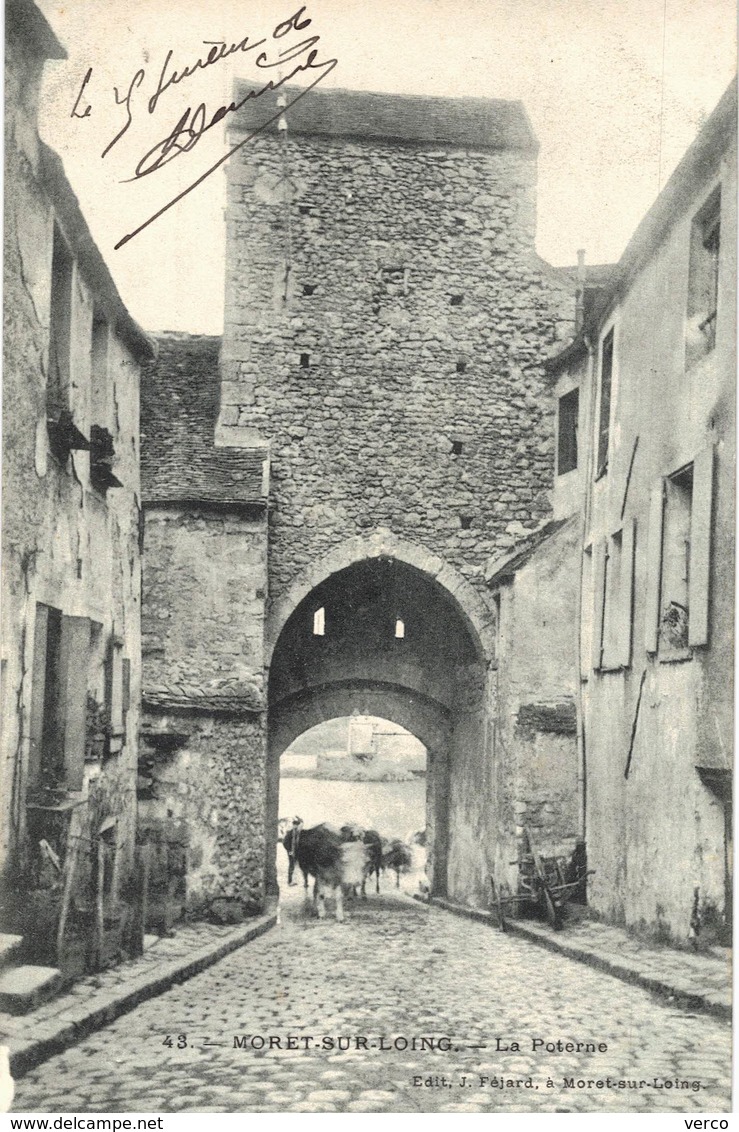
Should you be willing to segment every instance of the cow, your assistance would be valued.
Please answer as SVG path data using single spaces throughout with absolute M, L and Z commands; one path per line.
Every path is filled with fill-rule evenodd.
M 378 832 L 372 828 L 365 831 L 363 840 L 367 851 L 367 859 L 365 877 L 362 883 L 362 895 L 366 897 L 365 885 L 367 877 L 371 877 L 374 872 L 376 880 L 376 894 L 380 894 L 380 873 L 383 867 L 383 859 L 382 840 Z
M 366 863 L 365 874 L 362 880 L 361 887 L 362 897 L 366 899 L 366 879 L 374 874 L 376 878 L 376 894 L 380 892 L 379 880 L 382 867 L 382 840 L 378 832 L 373 829 L 365 829 L 355 824 L 347 824 L 341 827 L 340 833 L 343 841 L 348 842 L 361 842 L 366 848 Z
M 408 845 L 400 839 L 393 839 L 383 853 L 383 866 L 396 872 L 396 887 L 400 888 L 400 876 L 401 872 L 406 873 L 410 870 L 412 862 L 412 854 Z
M 308 829 L 301 829 L 295 852 L 297 862 L 305 878 L 307 888 L 307 876 L 315 877 L 314 902 L 319 920 L 326 917 L 325 900 L 327 895 L 336 898 L 336 921 L 343 922 L 343 885 L 353 886 L 361 884 L 365 875 L 366 849 L 362 841 L 343 840 L 340 832 L 325 824 Z

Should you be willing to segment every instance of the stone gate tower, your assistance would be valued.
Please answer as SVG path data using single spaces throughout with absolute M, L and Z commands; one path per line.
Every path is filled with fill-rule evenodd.
M 245 102 L 231 124 L 228 175 L 226 310 L 218 373 L 211 341 L 162 343 L 158 399 L 189 406 L 187 442 L 161 419 L 161 440 L 152 452 L 147 525 L 150 553 L 143 608 L 152 637 L 150 703 L 154 729 L 165 727 L 167 710 L 192 714 L 173 729 L 183 745 L 178 765 L 191 780 L 171 808 L 181 814 L 201 893 L 256 896 L 273 887 L 280 754 L 302 731 L 324 720 L 355 713 L 380 716 L 410 729 L 428 750 L 427 820 L 433 889 L 473 903 L 486 899 L 492 857 L 513 855 L 499 835 L 513 820 L 502 751 L 496 750 L 496 612 L 485 587 L 483 565 L 549 516 L 553 473 L 552 400 L 543 362 L 571 332 L 575 300 L 561 275 L 534 253 L 537 144 L 520 103 L 409 97 L 315 88 L 297 102 L 288 87 L 284 127 L 260 125 L 277 114 L 277 94 Z M 269 490 L 250 484 L 248 468 L 269 468 Z M 180 453 L 177 475 L 160 490 L 171 452 Z M 205 438 L 193 452 L 193 430 Z M 168 686 L 173 670 L 183 687 Z M 237 83 L 236 104 L 248 88 Z
M 253 443 L 256 435 L 271 445 L 275 508 L 270 523 L 270 593 L 274 602 L 308 565 L 346 539 L 383 526 L 441 556 L 472 582 L 487 558 L 547 516 L 552 475 L 551 407 L 540 362 L 571 329 L 572 304 L 534 250 L 537 144 L 520 102 L 409 97 L 317 87 L 286 112 L 287 131 L 272 125 L 240 149 L 228 166 L 227 262 L 220 418 L 216 444 Z M 232 146 L 275 113 L 277 94 L 245 102 L 228 137 Z M 241 102 L 248 85 L 237 84 L 234 101 Z M 288 105 L 298 91 L 286 90 Z

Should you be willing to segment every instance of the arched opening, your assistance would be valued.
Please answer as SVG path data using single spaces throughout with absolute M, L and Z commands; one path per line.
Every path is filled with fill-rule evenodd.
M 266 829 L 276 833 L 280 816 L 294 816 L 280 811 L 280 760 L 297 738 L 315 727 L 341 717 L 364 716 L 387 720 L 416 737 L 427 751 L 426 816 L 429 884 L 435 894 L 447 893 L 451 839 L 456 829 L 461 853 L 484 840 L 479 782 L 481 765 L 485 763 L 484 705 L 486 666 L 480 641 L 456 600 L 437 580 L 413 566 L 386 555 L 362 559 L 327 576 L 303 596 L 283 624 L 274 648 L 269 676 L 268 747 Z M 267 854 L 265 879 L 267 892 L 277 890 L 277 876 L 272 854 Z
M 427 884 L 425 869 L 426 857 L 425 850 L 427 793 L 426 788 L 427 750 L 422 742 L 402 726 L 390 720 L 355 713 L 350 716 L 339 717 L 311 727 L 290 744 L 280 758 L 279 807 L 279 833 L 288 832 L 295 817 L 300 817 L 305 829 L 326 822 L 338 828 L 350 824 L 377 831 L 387 844 L 397 838 L 413 846 L 411 866 L 401 883 L 405 892 L 412 892 Z M 288 854 L 278 841 L 276 871 L 282 897 L 288 888 Z M 292 883 L 295 888 L 302 888 L 302 879 L 296 872 Z

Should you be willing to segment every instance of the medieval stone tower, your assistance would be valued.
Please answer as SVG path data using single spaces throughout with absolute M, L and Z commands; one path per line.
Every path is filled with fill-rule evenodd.
M 218 374 L 209 343 L 167 345 L 167 388 L 212 404 L 213 481 L 183 495 L 177 520 L 158 488 L 151 491 L 146 534 L 162 568 L 153 579 L 149 608 L 156 607 L 158 711 L 179 702 L 161 683 L 174 664 L 194 686 L 193 648 L 204 601 L 215 607 L 208 623 L 222 625 L 218 651 L 220 720 L 199 729 L 199 774 L 189 844 L 212 802 L 216 816 L 204 834 L 214 890 L 273 887 L 280 754 L 304 729 L 352 711 L 380 716 L 409 728 L 428 749 L 427 815 L 434 890 L 473 900 L 485 893 L 505 794 L 495 742 L 496 613 L 484 586 L 483 565 L 549 516 L 553 473 L 552 402 L 543 361 L 572 330 L 575 303 L 564 280 L 534 254 L 537 144 L 520 103 L 407 97 L 317 88 L 291 106 L 297 92 L 287 88 L 284 118 L 258 130 L 278 109 L 276 94 L 247 101 L 234 117 L 228 144 L 239 147 L 229 161 L 225 322 Z M 265 522 L 254 522 L 256 500 L 224 486 L 222 463 L 240 450 L 246 462 L 270 467 Z M 265 704 L 231 697 L 232 723 L 224 697 L 230 663 L 240 682 L 264 688 Z M 165 593 L 178 561 L 184 561 L 192 590 Z M 162 605 L 187 622 L 179 658 L 174 627 Z M 191 695 L 193 710 L 212 711 L 212 690 Z M 262 555 L 267 582 L 242 571 Z M 191 538 L 204 541 L 198 558 Z M 212 487 L 221 484 L 217 510 Z
M 406 97 L 317 88 L 286 112 L 287 130 L 270 127 L 239 150 L 229 164 L 226 294 L 219 442 L 239 444 L 257 434 L 271 446 L 275 506 L 270 527 L 270 591 L 274 601 L 304 567 L 348 537 L 384 527 L 435 552 L 469 578 L 520 529 L 535 527 L 548 512 L 552 462 L 552 433 L 541 361 L 571 328 L 570 299 L 555 290 L 553 275 L 534 253 L 537 145 L 521 104 L 502 101 Z M 276 94 L 243 105 L 229 139 L 232 146 L 275 113 Z

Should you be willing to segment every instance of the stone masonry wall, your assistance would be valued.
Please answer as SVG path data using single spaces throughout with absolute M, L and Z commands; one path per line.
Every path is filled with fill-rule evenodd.
M 169 508 L 148 506 L 146 510 L 143 612 L 144 690 L 146 699 L 175 695 L 193 700 L 209 696 L 247 697 L 252 705 L 260 705 L 263 695 L 263 627 L 267 572 L 266 555 L 266 525 L 263 513 L 253 516 L 195 505 Z
M 194 504 L 146 507 L 143 607 L 144 673 L 144 721 L 139 806 L 139 840 L 151 843 L 153 893 L 149 929 L 165 927 L 182 913 L 203 914 L 222 898 L 237 917 L 260 906 L 264 896 L 266 757 L 265 705 L 263 671 L 263 630 L 267 572 L 266 521 L 263 510 Z
M 270 593 L 275 599 L 304 568 L 342 541 L 381 526 L 436 553 L 468 577 L 478 579 L 484 560 L 549 514 L 553 458 L 552 404 L 540 361 L 570 332 L 574 305 L 554 275 L 534 254 L 535 166 L 531 157 L 517 152 L 476 152 L 417 144 L 291 136 L 286 159 L 279 136 L 263 134 L 244 147 L 230 165 L 222 398 L 217 443 L 255 443 L 255 433 L 271 441 L 274 511 L 270 518 Z
M 266 781 L 264 717 L 255 714 L 239 718 L 171 711 L 165 715 L 148 713 L 142 744 L 142 770 L 147 779 L 139 803 L 140 839 L 166 845 L 171 867 L 161 870 L 170 885 L 177 870 L 171 865 L 178 852 L 184 854 L 182 901 L 190 915 L 204 914 L 219 899 L 233 904 L 238 914 L 261 908 L 264 896 L 264 858 L 266 846 L 264 816 Z M 178 732 L 181 744 L 173 751 L 151 740 L 157 732 Z M 159 892 L 159 904 L 166 903 Z M 173 919 L 179 909 L 172 909 Z

